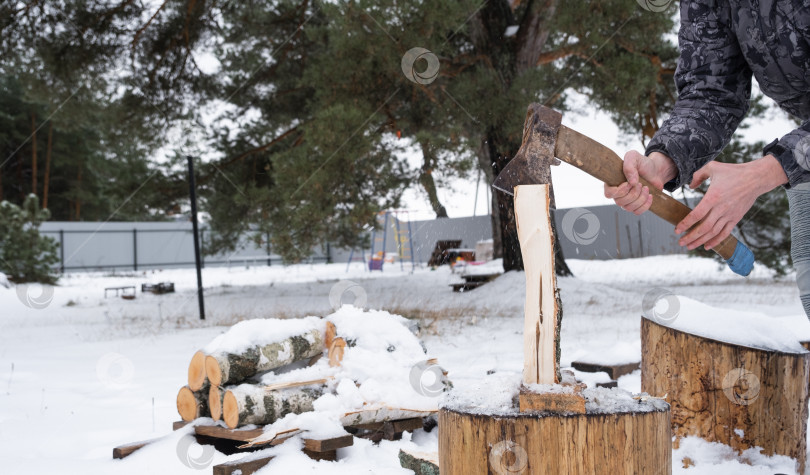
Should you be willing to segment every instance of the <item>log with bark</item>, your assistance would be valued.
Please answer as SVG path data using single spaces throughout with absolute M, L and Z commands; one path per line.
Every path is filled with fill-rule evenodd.
M 324 393 L 325 385 L 319 384 L 303 387 L 295 387 L 283 389 L 274 389 L 259 385 L 242 384 L 228 389 L 223 396 L 222 407 L 222 418 L 226 425 L 232 429 L 249 424 L 264 425 L 272 423 L 288 414 L 298 414 L 313 410 L 313 402 Z
M 208 388 L 205 387 L 197 391 L 191 390 L 189 386 L 183 386 L 180 390 L 177 396 L 177 406 L 178 412 L 184 421 L 191 421 L 200 417 L 205 417 L 209 415 Z
M 303 334 L 290 337 L 282 340 L 251 347 L 239 353 L 217 352 L 205 357 L 205 372 L 212 385 L 220 386 L 239 383 L 259 373 L 268 371 L 321 354 L 324 350 L 324 331 L 318 330 L 312 330 Z
M 740 452 L 753 447 L 760 447 L 763 454 L 768 456 L 776 454 L 789 456 L 797 461 L 797 472 L 803 473 L 806 460 L 806 439 L 808 415 L 808 376 L 810 372 L 810 354 L 757 349 L 714 340 L 674 329 L 642 317 L 641 322 L 642 364 L 641 369 L 641 390 L 654 395 L 667 395 L 672 408 L 672 429 L 677 437 L 698 436 L 706 440 L 725 444 Z

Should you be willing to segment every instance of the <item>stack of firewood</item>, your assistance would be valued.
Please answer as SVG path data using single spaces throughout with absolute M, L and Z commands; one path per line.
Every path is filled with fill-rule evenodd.
M 210 417 L 215 420 L 223 420 L 230 429 L 249 424 L 263 425 L 271 423 L 289 413 L 299 413 L 312 410 L 312 402 L 324 393 L 326 379 L 265 384 L 257 383 L 258 377 L 265 373 L 277 370 L 288 365 L 306 363 L 313 364 L 327 351 L 331 367 L 339 365 L 346 345 L 343 339 L 335 336 L 335 326 L 330 322 L 324 321 L 323 329 L 312 329 L 304 333 L 276 340 L 269 340 L 235 353 L 218 351 L 207 354 L 201 349 L 194 354 L 188 367 L 188 384 L 180 389 L 177 398 L 177 408 L 183 420 L 190 421 L 200 417 Z
M 332 375 L 339 371 L 347 347 L 354 343 L 337 335 L 335 325 L 326 319 L 318 319 L 312 324 L 314 317 L 310 317 L 309 324 L 301 327 L 305 330 L 291 336 L 288 331 L 275 335 L 265 331 L 249 339 L 249 343 L 234 350 L 233 346 L 225 350 L 213 348 L 197 351 L 189 364 L 187 385 L 182 387 L 177 396 L 177 411 L 185 422 L 202 417 L 210 417 L 232 429 L 250 424 L 261 425 L 271 424 L 289 414 L 300 414 L 313 410 L 313 402 L 329 391 Z M 387 421 L 408 417 L 425 417 L 436 411 L 413 411 L 377 405 L 346 413 L 341 419 L 345 426 Z M 311 377 L 298 381 L 290 378 L 289 368 L 300 369 L 318 364 L 308 373 Z M 263 329 L 273 324 L 273 320 L 265 320 Z M 318 361 L 325 355 L 329 361 Z

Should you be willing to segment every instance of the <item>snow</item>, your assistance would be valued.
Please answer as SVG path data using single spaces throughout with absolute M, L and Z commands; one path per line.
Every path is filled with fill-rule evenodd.
M 729 447 L 719 443 L 706 441 L 697 437 L 687 437 L 680 440 L 679 448 L 673 451 L 673 474 L 698 475 L 711 475 L 724 474 L 743 475 L 766 474 L 796 474 L 795 461 L 789 457 L 780 455 L 768 456 L 762 454 L 759 448 L 746 449 L 742 454 L 738 454 Z M 684 465 L 692 465 L 688 469 Z
M 680 331 L 731 344 L 766 350 L 802 354 L 807 352 L 797 338 L 795 331 L 763 313 L 738 310 L 710 306 L 687 297 L 669 294 L 668 298 L 661 298 L 655 308 L 645 312 L 646 317 L 663 325 Z
M 203 350 L 206 354 L 221 353 L 239 354 L 252 347 L 267 345 L 276 342 L 281 342 L 293 336 L 300 335 L 311 338 L 310 331 L 324 332 L 324 322 L 318 317 L 311 316 L 306 318 L 296 319 L 256 319 L 239 322 L 232 326 L 224 333 L 206 345 Z
M 326 359 L 320 359 L 313 367 L 300 369 L 298 376 L 306 375 L 306 380 L 330 378 L 327 385 L 331 391 L 324 394 L 313 402 L 314 411 L 301 414 L 290 414 L 265 428 L 265 434 L 256 441 L 271 440 L 278 433 L 293 429 L 304 430 L 304 437 L 322 439 L 346 434 L 339 419 L 348 413 L 382 407 L 431 412 L 438 411 L 438 397 L 444 388 L 439 367 L 426 363 L 429 359 L 418 339 L 409 329 L 407 319 L 384 311 L 366 310 L 349 305 L 344 305 L 334 313 L 327 316 L 326 320 L 334 324 L 337 336 L 344 338 L 348 343 L 339 369 L 331 367 Z M 277 382 L 265 376 L 263 382 Z M 423 380 L 427 376 L 438 378 L 429 381 Z M 323 321 L 318 319 L 318 324 L 323 325 Z M 439 372 L 429 370 L 435 367 Z M 285 379 L 292 377 L 287 373 Z
M 351 279 L 366 294 L 366 307 L 419 319 L 427 351 L 448 371 L 456 392 L 474 397 L 478 388 L 492 388 L 485 404 L 509 406 L 517 390 L 523 363 L 522 349 L 524 276 L 512 271 L 473 291 L 454 294 L 447 285 L 457 278 L 448 267 L 401 272 L 396 266 L 387 266 L 385 272 L 368 272 L 362 263 L 338 264 L 212 268 L 203 269 L 207 319 L 198 321 L 194 269 L 115 274 L 69 274 L 53 290 L 53 300 L 44 310 L 27 306 L 14 289 L 0 288 L 0 439 L 3 473 L 162 474 L 209 473 L 211 465 L 244 457 L 226 455 L 189 442 L 190 427 L 171 432 L 171 422 L 178 420 L 174 398 L 185 381 L 190 356 L 239 321 L 261 318 L 301 318 L 312 315 L 325 317 L 335 312 L 328 295 L 337 284 Z M 643 296 L 656 287 L 725 311 L 739 310 L 767 315 L 774 326 L 789 327 L 798 341 L 810 333 L 793 276 L 777 279 L 758 265 L 750 278 L 742 279 L 711 260 L 679 255 L 612 261 L 568 260 L 576 278 L 558 278 L 564 309 L 562 328 L 562 366 L 590 355 L 624 357 L 640 351 L 639 326 Z M 437 450 L 437 430 L 427 433 L 420 429 L 400 440 L 375 444 L 356 438 L 353 446 L 339 451 L 339 462 L 310 461 L 289 441 L 271 449 L 279 454 L 261 473 L 376 473 L 407 474 L 396 458 L 400 447 L 426 452 Z M 785 457 L 765 457 L 755 451 L 734 457 L 728 448 L 691 438 L 683 440 L 673 456 L 673 473 L 718 475 L 796 473 Z M 174 281 L 178 293 L 159 296 L 139 293 L 134 301 L 103 297 L 104 286 Z M 156 438 L 160 439 L 123 460 L 112 461 L 110 451 L 116 445 Z M 365 393 L 355 390 L 334 371 L 336 397 L 357 405 Z M 619 388 L 634 394 L 640 391 L 640 371 L 618 378 Z M 313 379 L 301 368 L 267 377 L 276 380 Z M 574 373 L 591 386 L 607 374 Z M 190 466 L 196 460 L 209 466 L 202 472 Z M 325 410 L 342 401 L 323 399 Z M 689 457 L 695 465 L 684 470 L 683 457 Z M 355 295 L 347 292 L 343 303 L 353 303 Z
M 513 416 L 521 414 L 516 400 L 522 378 L 518 373 L 506 376 L 488 376 L 473 387 L 468 387 L 462 390 L 453 390 L 442 400 L 441 407 L 467 413 L 501 416 Z M 586 403 L 586 414 L 597 414 L 639 413 L 665 410 L 669 406 L 665 401 L 651 397 L 645 393 L 636 396 L 621 388 L 609 388 L 589 387 L 581 391 Z M 571 386 L 545 384 L 532 384 L 527 386 L 531 392 L 562 394 L 574 394 Z

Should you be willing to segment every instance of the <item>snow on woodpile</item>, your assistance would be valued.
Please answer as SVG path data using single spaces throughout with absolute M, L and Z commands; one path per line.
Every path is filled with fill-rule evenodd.
M 790 353 L 805 353 L 806 351 L 801 345 L 792 321 L 788 319 L 776 318 L 760 313 L 711 306 L 683 296 L 670 294 L 657 300 L 654 307 L 644 310 L 644 316 L 660 324 L 679 331 L 710 339 L 735 345 L 770 351 Z
M 329 358 L 322 358 L 310 366 L 268 372 L 260 376 L 260 383 L 264 385 L 301 381 L 326 380 L 323 393 L 312 402 L 313 410 L 297 414 L 288 414 L 265 427 L 265 434 L 257 439 L 253 443 L 271 440 L 279 433 L 303 431 L 307 438 L 328 438 L 345 434 L 344 426 L 349 424 L 427 416 L 437 411 L 439 396 L 449 384 L 440 367 L 426 355 L 422 344 L 410 328 L 409 319 L 383 311 L 366 310 L 347 305 L 323 319 L 307 320 L 300 325 L 318 324 L 322 326 L 329 322 L 335 325 L 336 336 L 347 341 L 340 366 L 330 366 Z M 234 335 L 225 334 L 219 345 L 225 342 L 233 348 L 250 346 L 256 339 L 240 343 Z M 259 323 L 251 323 L 250 330 L 269 335 L 278 321 L 266 321 L 266 329 Z M 296 333 L 304 329 L 282 326 L 280 331 Z M 247 326 L 234 332 L 248 340 Z
M 502 375 L 495 374 L 484 378 L 473 386 L 469 386 L 462 391 L 452 389 L 444 398 L 441 407 L 460 412 L 501 416 L 512 416 L 520 414 L 517 398 L 522 378 L 520 374 Z M 669 405 L 663 400 L 651 397 L 645 393 L 635 396 L 629 392 L 619 388 L 597 388 L 583 388 L 582 394 L 586 401 L 586 414 L 609 414 L 639 412 L 648 412 L 666 410 Z M 546 392 L 566 392 L 563 386 L 554 385 L 555 390 L 549 385 L 532 385 L 534 389 Z
M 308 317 L 300 319 L 257 319 L 242 321 L 230 327 L 227 331 L 210 342 L 203 350 L 207 355 L 218 352 L 227 353 L 240 353 L 252 347 L 263 345 L 268 342 L 279 341 L 298 335 L 306 334 L 314 330 L 321 330 L 324 324 L 322 319 L 317 317 Z

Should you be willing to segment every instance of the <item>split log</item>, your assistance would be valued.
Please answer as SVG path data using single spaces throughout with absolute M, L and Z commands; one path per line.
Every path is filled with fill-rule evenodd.
M 560 327 L 562 315 L 562 307 L 556 283 L 554 256 L 554 239 L 550 211 L 550 185 L 524 185 L 515 187 L 514 199 L 516 226 L 525 268 L 526 286 L 526 295 L 524 311 L 524 359 L 523 380 L 525 384 L 554 384 L 560 382 L 559 362 L 560 358 Z
M 669 412 L 663 404 L 647 412 L 599 413 L 571 414 L 510 412 L 506 414 L 478 406 L 441 408 L 439 412 L 439 466 L 441 475 L 498 474 L 508 473 L 585 475 L 602 474 L 671 474 L 672 456 Z
M 810 373 L 810 353 L 787 353 L 750 348 L 694 335 L 661 325 L 643 317 L 641 323 L 642 354 L 641 377 L 642 391 L 655 395 L 667 395 L 672 408 L 672 422 L 674 434 L 679 437 L 691 435 L 728 445 L 740 452 L 751 447 L 761 447 L 765 455 L 787 455 L 797 461 L 797 472 L 803 473 L 806 460 L 806 435 L 808 415 L 808 377 Z
M 198 391 L 192 391 L 188 386 L 184 386 L 179 391 L 177 397 L 177 406 L 178 412 L 184 421 L 191 421 L 200 417 L 205 417 L 209 415 L 208 402 L 208 388 L 205 387 Z
M 206 382 L 205 353 L 201 351 L 197 351 L 193 356 L 189 365 L 188 372 L 188 386 L 193 391 L 198 391 L 203 387 Z
M 313 357 L 323 352 L 324 348 L 324 335 L 322 331 L 312 330 L 306 333 L 290 337 L 283 340 L 252 347 L 239 354 L 219 352 L 210 355 L 205 358 L 205 372 L 212 385 L 220 386 L 242 382 L 258 373 L 272 370 L 285 365 Z
M 368 424 L 381 423 L 385 423 L 391 421 L 400 421 L 406 419 L 423 418 L 435 415 L 437 411 L 416 410 L 403 408 L 397 408 L 380 405 L 374 405 L 361 410 L 346 413 L 340 418 L 341 424 L 345 427 L 361 427 Z M 287 437 L 291 434 L 300 433 L 300 429 L 293 428 L 275 433 L 270 433 L 266 432 L 261 436 L 256 438 L 244 447 L 252 447 L 260 445 L 275 444 L 276 439 Z
M 293 413 L 297 414 L 313 410 L 313 401 L 322 395 L 324 391 L 323 385 L 267 391 L 264 386 L 242 384 L 226 391 L 223 398 L 222 409 L 222 417 L 226 425 L 231 429 L 249 424 L 263 425 L 270 424 L 288 414 Z
M 328 348 L 329 366 L 334 367 L 340 366 L 344 355 L 347 344 L 344 338 L 340 337 L 335 337 Z

